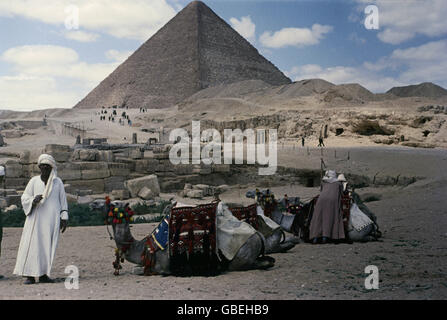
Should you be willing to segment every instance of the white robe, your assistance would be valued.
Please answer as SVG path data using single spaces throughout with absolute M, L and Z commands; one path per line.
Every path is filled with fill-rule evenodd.
M 68 209 L 66 196 L 63 184 L 60 178 L 56 177 L 53 182 L 52 190 L 50 194 L 43 204 L 40 202 L 30 214 L 32 203 L 36 195 L 42 195 L 46 186 L 39 176 L 34 176 L 29 182 L 21 198 L 22 204 L 26 217 L 18 252 L 14 274 L 22 276 L 27 276 L 38 277 L 45 274 L 50 276 L 51 268 L 57 246 L 60 227 L 60 219 L 68 220 Z

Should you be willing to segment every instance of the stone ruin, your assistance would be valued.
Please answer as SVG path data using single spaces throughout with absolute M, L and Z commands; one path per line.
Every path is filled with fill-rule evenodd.
M 72 147 L 67 145 L 49 144 L 42 149 L 28 150 L 21 152 L 19 157 L 0 159 L 0 164 L 5 167 L 4 189 L 0 189 L 0 207 L 6 207 L 13 204 L 20 205 L 20 196 L 31 177 L 41 174 L 36 162 L 41 153 L 51 154 L 56 159 L 58 170 L 58 175 L 64 182 L 68 200 L 72 202 L 88 203 L 93 200 L 92 194 L 99 198 L 109 194 L 115 199 L 125 200 L 131 198 L 137 198 L 145 200 L 155 199 L 162 192 L 170 192 L 183 189 L 185 183 L 198 184 L 203 183 L 224 182 L 224 176 L 230 172 L 230 165 L 173 165 L 169 159 L 169 145 L 155 147 L 151 154 L 147 154 L 142 147 L 131 145 L 113 150 L 103 150 L 76 145 Z M 106 141 L 102 139 L 95 142 Z

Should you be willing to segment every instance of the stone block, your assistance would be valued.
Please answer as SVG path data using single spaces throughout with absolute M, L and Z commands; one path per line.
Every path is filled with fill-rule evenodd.
M 24 189 L 26 186 L 29 180 L 28 178 L 6 178 L 5 181 L 5 188 L 10 189 Z
M 180 164 L 176 165 L 173 165 L 173 172 L 178 175 L 188 175 L 193 173 L 193 166 L 189 164 Z
M 114 201 L 115 200 L 126 200 L 130 198 L 130 195 L 128 190 L 120 189 L 122 190 L 112 190 L 111 194 Z
M 223 193 L 229 190 L 231 188 L 227 185 L 220 185 L 215 188 L 215 192 L 219 194 Z
M 30 178 L 41 174 L 41 172 L 37 164 L 24 164 L 23 167 L 24 177 L 26 177 Z
M 44 150 L 45 153 L 56 152 L 71 152 L 71 150 L 70 146 L 66 145 L 54 144 L 46 144 Z
M 129 176 L 131 172 L 129 165 L 125 163 L 109 163 L 108 166 L 110 173 L 111 176 Z
M 0 197 L 4 197 L 10 195 L 18 195 L 17 190 L 13 189 L 0 189 Z
M 125 189 L 124 182 L 126 179 L 125 177 L 119 176 L 112 176 L 104 179 L 105 188 L 105 192 L 110 192 L 114 190 L 120 190 Z
M 161 153 L 154 153 L 154 159 L 163 160 L 169 159 L 169 152 L 165 152 Z
M 141 173 L 152 173 L 156 172 L 156 169 L 159 164 L 159 161 L 154 159 L 143 159 L 141 160 L 136 160 L 135 163 L 135 171 Z
M 54 159 L 58 162 L 66 162 L 70 159 L 72 155 L 72 151 L 70 147 L 71 146 L 66 145 L 50 144 L 45 146 L 44 151 L 46 153 L 52 155 Z
M 109 177 L 110 175 L 108 164 L 104 162 L 79 162 L 81 171 L 81 179 L 86 180 L 105 178 Z
M 210 174 L 212 173 L 212 169 L 211 165 L 206 165 L 202 164 L 200 165 L 194 165 L 192 171 L 193 174 L 198 174 L 203 175 Z
M 73 190 L 92 190 L 95 194 L 100 193 L 104 193 L 105 187 L 104 179 L 95 179 L 93 180 L 77 180 L 67 181 L 67 183 L 71 185 L 70 189 Z
M 99 151 L 95 149 L 79 149 L 79 160 L 82 161 L 98 161 L 99 159 Z
M 225 173 L 230 173 L 231 171 L 230 165 L 228 164 L 213 164 L 212 167 L 212 172 Z
M 81 166 L 79 163 L 71 162 L 65 162 L 67 163 L 62 163 L 58 164 L 58 175 L 63 181 L 68 180 L 78 180 L 82 179 L 81 172 Z
M 98 154 L 98 161 L 106 162 L 110 163 L 115 161 L 115 157 L 113 152 L 110 150 L 100 150 Z
M 138 178 L 125 181 L 125 185 L 126 187 L 130 192 L 132 197 L 136 197 L 141 189 L 144 187 L 151 189 L 154 195 L 154 196 L 158 196 L 160 192 L 160 187 L 158 181 L 158 179 L 156 175 L 147 175 L 149 176 L 145 176 Z
M 145 186 L 139 191 L 138 196 L 139 197 L 142 199 L 146 200 L 153 199 L 154 195 L 152 191 L 148 188 Z
M 181 179 L 167 179 L 169 180 L 165 180 L 160 183 L 160 189 L 161 191 L 166 193 L 171 192 L 178 190 L 180 190 L 184 188 L 184 181 Z
M 159 163 L 156 168 L 156 172 L 161 172 L 174 171 L 174 169 L 176 166 L 169 161 L 171 160 L 160 160 Z
M 204 195 L 202 190 L 191 190 L 187 192 L 186 196 L 190 198 L 194 198 L 198 199 L 203 198 Z
M 17 162 L 13 163 L 10 163 L 5 166 L 5 177 L 8 178 L 19 178 L 24 177 L 23 165 Z
M 44 153 L 44 149 L 42 148 L 38 148 L 40 149 L 34 149 L 22 151 L 20 154 L 20 157 L 19 162 L 22 164 L 37 164 L 38 157 L 43 153 Z
M 193 190 L 201 190 L 203 192 L 203 196 L 210 196 L 214 195 L 215 188 L 208 185 L 202 184 L 196 184 L 198 185 L 193 185 Z
M 144 156 L 144 151 L 143 151 L 139 148 L 129 148 L 128 151 L 127 156 L 131 159 L 142 159 Z

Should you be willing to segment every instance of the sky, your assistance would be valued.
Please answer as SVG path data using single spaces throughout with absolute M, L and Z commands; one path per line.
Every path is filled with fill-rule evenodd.
M 278 0 L 274 1 L 256 0 L 204 0 L 205 4 L 255 46 L 261 54 L 269 60 L 293 81 L 314 78 L 321 78 L 336 84 L 349 83 L 358 83 L 375 93 L 384 92 L 395 86 L 432 82 L 447 89 L 447 0 L 348 0 L 330 1 Z M 180 0 L 0 0 L 0 109 L 23 111 L 51 108 L 71 108 L 94 88 L 130 55 L 190 2 Z

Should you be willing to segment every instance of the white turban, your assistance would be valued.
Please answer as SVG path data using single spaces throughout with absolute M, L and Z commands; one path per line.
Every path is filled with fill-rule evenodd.
M 47 154 L 41 154 L 38 159 L 38 165 L 45 164 L 51 165 L 52 169 L 49 178 L 45 187 L 44 193 L 43 193 L 41 202 L 39 203 L 43 204 L 44 202 L 49 196 L 52 190 L 53 184 L 54 179 L 57 177 L 57 171 L 56 162 L 54 158 L 51 155 Z
M 338 181 L 342 182 L 344 192 L 346 190 L 348 182 L 347 181 L 344 175 L 345 174 L 339 174 L 338 178 L 337 176 Z
M 47 164 L 51 166 L 54 170 L 56 167 L 56 162 L 54 158 L 50 155 L 48 154 L 41 154 L 38 159 L 38 165 L 43 164 Z
M 332 183 L 338 181 L 336 172 L 332 170 L 328 170 L 327 172 L 326 170 L 324 177 L 321 179 L 325 182 Z

